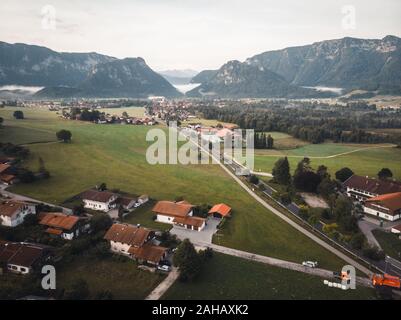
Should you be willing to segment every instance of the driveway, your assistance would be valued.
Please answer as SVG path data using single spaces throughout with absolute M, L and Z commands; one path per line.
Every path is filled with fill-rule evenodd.
M 147 300 L 159 300 L 163 295 L 174 283 L 178 278 L 179 276 L 179 272 L 177 268 L 173 267 L 166 278 L 144 299 Z
M 180 240 L 189 239 L 193 243 L 206 243 L 210 244 L 212 241 L 213 234 L 217 231 L 217 227 L 220 221 L 220 219 L 209 217 L 206 223 L 206 227 L 201 231 L 189 230 L 179 226 L 174 225 L 170 232 L 171 234 L 175 234 Z
M 366 237 L 369 244 L 378 248 L 381 249 L 381 247 L 379 243 L 374 236 L 372 232 L 372 231 L 376 229 L 380 229 L 380 227 L 376 224 L 366 220 L 364 218 L 358 221 L 358 226 L 361 231 L 365 236 Z

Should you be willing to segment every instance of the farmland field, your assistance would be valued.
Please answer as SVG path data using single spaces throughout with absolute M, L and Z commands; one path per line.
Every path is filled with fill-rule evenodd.
M 397 148 L 390 145 L 370 145 L 325 143 L 323 144 L 310 144 L 299 148 L 288 150 L 257 150 L 255 153 L 255 171 L 271 172 L 275 162 L 281 157 L 287 156 L 289 160 L 291 169 L 295 170 L 297 164 L 305 155 L 311 159 L 312 166 L 316 168 L 320 165 L 324 165 L 328 167 L 330 172 L 333 176 L 336 171 L 344 167 L 349 167 L 357 174 L 362 175 L 375 176 L 380 169 L 384 167 L 390 168 L 396 178 L 401 180 L 401 148 Z
M 136 117 L 143 118 L 144 116 L 145 109 L 144 107 L 140 107 L 132 106 L 132 107 L 112 108 L 107 108 L 97 109 L 101 112 L 108 114 L 120 116 L 123 114 L 121 113 L 127 112 L 130 117 Z
M 44 160 L 46 168 L 50 171 L 51 178 L 30 184 L 19 184 L 12 187 L 10 191 L 30 196 L 51 203 L 58 204 L 75 195 L 102 182 L 106 182 L 110 189 L 116 188 L 132 194 L 147 194 L 154 199 L 173 200 L 180 195 L 194 204 L 225 202 L 233 208 L 233 218 L 226 223 L 219 237 L 215 237 L 217 243 L 243 250 L 297 262 L 307 259 L 317 260 L 323 268 L 338 269 L 344 264 L 341 260 L 294 229 L 257 203 L 245 192 L 217 165 L 149 165 L 145 157 L 146 148 L 151 143 L 145 141 L 146 134 L 152 127 L 142 126 L 102 125 L 59 119 L 56 114 L 48 111 L 25 109 L 26 120 L 13 120 L 11 108 L 0 109 L 0 114 L 5 120 L 5 125 L 44 130 L 55 133 L 59 129 L 69 129 L 72 133 L 72 143 L 35 144 L 29 146 L 32 156 L 23 164 L 37 171 L 39 155 Z M 5 131 L 4 139 L 13 142 L 14 138 Z M 135 211 L 127 219 L 135 223 Z M 149 218 L 150 212 L 146 218 L 139 216 L 137 222 Z
M 218 253 L 214 253 L 213 258 L 206 263 L 199 277 L 192 282 L 188 283 L 176 282 L 166 293 L 162 298 L 167 300 L 172 299 L 220 300 L 251 299 L 323 299 L 375 299 L 375 293 L 373 289 L 357 287 L 357 289 L 345 291 L 328 287 L 323 284 L 323 279 L 309 275 L 290 270 L 282 269 Z

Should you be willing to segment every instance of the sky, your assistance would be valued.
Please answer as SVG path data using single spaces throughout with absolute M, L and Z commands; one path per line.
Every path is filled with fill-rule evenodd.
M 401 36 L 401 0 L 302 0 L 160 0 L 30 0 L 0 0 L 0 41 L 12 43 L 24 43 L 45 46 L 57 51 L 78 52 L 96 52 L 121 58 L 142 56 L 154 70 L 181 69 L 201 70 L 218 68 L 227 61 L 235 59 L 242 61 L 261 52 L 347 36 L 363 38 L 382 38 L 388 34 Z

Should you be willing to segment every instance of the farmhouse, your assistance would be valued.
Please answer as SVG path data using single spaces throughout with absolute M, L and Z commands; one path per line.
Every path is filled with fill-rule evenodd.
M 206 225 L 206 220 L 202 218 L 193 216 L 193 210 L 194 206 L 185 201 L 176 202 L 166 201 L 158 201 L 152 210 L 156 215 L 156 221 L 164 223 L 174 224 L 193 230 L 200 231 L 204 229 Z
M 166 257 L 167 248 L 157 246 L 152 244 L 152 240 L 154 239 L 155 235 L 154 231 L 142 227 L 125 224 L 113 224 L 111 228 L 107 232 L 103 238 L 110 242 L 110 247 L 112 252 L 125 255 L 140 262 L 144 262 L 155 265 L 160 264 L 158 263 Z
M 361 176 L 353 175 L 342 184 L 346 189 L 347 195 L 352 198 L 359 201 L 363 201 L 369 198 L 375 197 L 381 195 L 392 193 L 401 192 L 401 183 L 396 181 L 375 179 Z
M 81 234 L 86 232 L 89 230 L 89 226 L 88 219 L 76 216 L 71 215 L 67 215 L 60 213 L 43 213 L 39 215 L 40 220 L 39 224 L 47 227 L 46 231 L 48 234 L 60 237 L 66 240 L 72 240 L 77 237 Z
M 4 242 L 6 243 L 0 243 L 0 271 L 9 271 L 15 273 L 24 274 L 28 274 L 32 272 L 35 268 L 40 266 L 50 255 L 50 248 L 45 246 L 36 244 L 20 243 Z
M 210 209 L 208 213 L 213 216 L 217 218 L 224 218 L 230 216 L 231 212 L 231 207 L 230 207 L 223 203 L 222 203 L 214 205 L 211 209 Z
M 0 182 L 4 184 L 9 185 L 14 184 L 16 181 L 17 183 L 17 177 L 13 174 L 12 173 L 12 166 L 8 163 L 0 163 Z
M 81 195 L 82 199 L 84 203 L 84 207 L 90 209 L 100 211 L 107 212 L 116 207 L 116 202 L 118 195 L 114 193 L 106 191 L 88 190 Z
M 30 214 L 36 214 L 36 205 L 31 203 L 11 200 L 7 200 L 0 203 L 0 221 L 1 225 L 10 227 L 14 227 L 19 225 L 19 224 L 23 223 L 25 217 Z
M 130 210 L 134 208 L 136 203 L 137 203 L 137 199 L 136 198 L 126 197 L 118 197 L 116 200 L 116 204 L 122 207 L 123 209 Z
M 398 193 L 393 193 L 381 195 L 367 199 L 364 203 L 364 212 L 371 215 L 387 220 L 392 221 L 398 220 L 401 216 L 401 192 L 396 192 Z

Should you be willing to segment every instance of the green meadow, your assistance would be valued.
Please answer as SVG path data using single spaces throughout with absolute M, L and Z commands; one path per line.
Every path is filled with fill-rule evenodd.
M 32 184 L 19 184 L 10 188 L 11 191 L 56 204 L 61 204 L 67 199 L 97 184 L 104 182 L 112 189 L 118 189 L 134 194 L 147 194 L 154 200 L 172 200 L 180 196 L 194 204 L 206 203 L 211 204 L 223 202 L 233 207 L 233 216 L 215 238 L 216 243 L 243 250 L 297 262 L 307 259 L 317 260 L 323 268 L 337 270 L 344 264 L 341 260 L 297 231 L 257 203 L 217 165 L 151 165 L 146 162 L 145 152 L 151 142 L 146 142 L 146 133 L 153 127 L 124 125 L 102 125 L 59 119 L 56 113 L 45 110 L 24 109 L 26 120 L 14 120 L 12 116 L 13 108 L 0 109 L 0 116 L 6 120 L 2 132 L 2 140 L 16 143 L 17 138 L 7 131 L 8 126 L 31 130 L 33 136 L 38 130 L 49 132 L 55 135 L 56 130 L 67 129 L 72 132 L 72 143 L 42 143 L 29 145 L 32 155 L 23 165 L 38 170 L 38 157 L 42 158 L 51 175 L 51 179 L 38 181 Z M 126 218 L 132 223 L 153 222 L 151 210 L 144 210 L 135 220 L 135 212 Z

